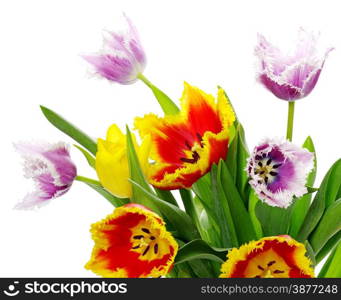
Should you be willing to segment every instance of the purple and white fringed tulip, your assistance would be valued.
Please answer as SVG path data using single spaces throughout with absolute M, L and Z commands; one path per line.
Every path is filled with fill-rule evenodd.
M 254 149 L 252 156 L 248 159 L 247 168 L 247 172 L 250 178 L 249 182 L 255 191 L 259 198 L 269 205 L 283 208 L 287 208 L 291 203 L 294 197 L 300 197 L 307 193 L 306 180 L 308 175 L 314 167 L 314 157 L 312 153 L 305 149 L 301 148 L 286 140 L 267 139 Z
M 129 84 L 134 83 L 137 79 L 138 74 L 143 72 L 146 62 L 146 57 L 138 36 L 137 30 L 129 19 L 124 14 L 124 18 L 127 24 L 127 29 L 125 33 L 108 32 L 106 37 L 104 39 L 104 45 L 102 50 L 97 54 L 87 55 L 83 55 L 84 59 L 94 66 L 96 73 L 108 80 L 122 84 Z
M 294 101 L 308 95 L 313 89 L 317 82 L 323 67 L 326 58 L 328 54 L 333 48 L 329 48 L 322 54 L 318 54 L 316 49 L 317 37 L 313 33 L 304 31 L 301 27 L 299 34 L 299 41 L 295 52 L 291 55 L 284 55 L 281 50 L 274 46 L 266 40 L 264 36 L 260 34 L 258 36 L 258 43 L 255 49 L 255 53 L 259 60 L 259 71 L 256 78 L 269 90 L 276 96 L 281 99 L 289 101 Z
M 30 209 L 35 207 L 39 207 L 47 203 L 52 199 L 61 196 L 69 190 L 77 174 L 76 166 L 72 161 L 70 157 L 68 146 L 62 142 L 54 144 L 38 144 L 18 143 L 14 146 L 24 159 L 24 176 L 27 178 L 31 178 L 35 181 L 36 188 L 34 192 L 27 194 L 21 202 L 17 204 L 15 208 L 20 209 Z

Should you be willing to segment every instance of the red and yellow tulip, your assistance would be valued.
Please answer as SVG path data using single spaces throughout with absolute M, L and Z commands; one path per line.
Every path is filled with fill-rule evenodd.
M 310 260 L 305 256 L 306 250 L 304 245 L 287 236 L 277 236 L 273 237 L 266 237 L 257 241 L 253 241 L 247 244 L 243 245 L 239 248 L 235 248 L 228 252 L 228 258 L 221 268 L 221 278 L 309 278 L 314 277 L 314 272 L 311 266 L 312 264 Z
M 137 204 L 129 204 L 116 208 L 113 213 L 109 215 L 103 220 L 92 225 L 91 229 L 92 237 L 95 243 L 90 261 L 86 264 L 86 268 L 103 277 L 130 278 L 158 277 L 166 275 L 172 267 L 178 246 L 171 234 L 165 229 L 165 224 L 159 216 L 144 206 Z
M 149 182 L 156 187 L 167 190 L 191 187 L 193 183 L 210 170 L 212 164 L 218 163 L 220 159 L 225 159 L 227 154 L 231 131 L 229 130 L 235 119 L 235 115 L 231 106 L 223 90 L 219 88 L 217 99 L 195 87 L 185 83 L 184 91 L 181 100 L 181 111 L 175 115 L 170 115 L 160 118 L 153 114 L 146 115 L 142 118 L 135 118 L 135 125 L 142 137 L 151 136 L 152 143 L 151 150 L 151 159 L 155 161 L 150 170 L 149 177 Z

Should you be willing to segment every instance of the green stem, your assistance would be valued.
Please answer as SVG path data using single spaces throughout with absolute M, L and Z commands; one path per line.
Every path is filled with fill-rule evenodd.
M 294 114 L 295 102 L 293 101 L 289 102 L 288 103 L 288 113 L 287 130 L 287 134 L 286 136 L 287 140 L 292 141 L 293 132 Z
M 137 76 L 137 78 L 138 78 L 143 82 L 150 88 L 151 88 L 151 89 L 155 87 L 151 82 L 152 81 L 150 81 L 141 73 L 140 72 Z
M 82 176 L 77 175 L 75 178 L 75 180 L 86 183 L 93 184 L 101 186 L 101 183 L 99 181 L 89 178 Z
M 173 115 L 178 113 L 179 109 L 173 101 L 162 91 L 158 88 L 141 73 L 139 73 L 137 77 L 138 78 L 143 82 L 151 89 L 165 114 L 166 115 Z

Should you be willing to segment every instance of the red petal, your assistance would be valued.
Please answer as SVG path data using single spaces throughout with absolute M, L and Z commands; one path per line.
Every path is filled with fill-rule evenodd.
M 275 240 L 266 240 L 264 244 L 263 248 L 254 249 L 247 257 L 246 260 L 240 261 L 235 265 L 233 273 L 232 272 L 231 277 L 236 278 L 245 278 L 245 271 L 251 259 L 255 258 L 259 254 L 268 250 L 272 248 L 276 253 L 284 259 L 286 263 L 291 269 L 289 273 L 290 277 L 293 278 L 307 277 L 307 275 L 301 273 L 300 269 L 297 266 L 294 255 L 296 248 L 295 246 L 291 246 L 284 242 L 279 242 Z
M 156 144 L 157 151 L 162 161 L 158 161 L 163 162 L 180 165 L 182 164 L 181 159 L 182 157 L 186 157 L 184 151 L 189 149 L 187 145 L 192 147 L 196 138 L 190 130 L 186 124 L 180 123 L 182 124 L 176 124 L 164 125 L 157 128 L 167 137 L 153 135 L 153 140 Z
M 198 169 L 191 173 L 185 174 L 179 173 L 181 174 L 170 183 L 167 183 L 163 182 L 167 173 L 169 174 L 173 174 L 178 169 L 185 168 L 172 165 L 161 169 L 156 173 L 152 176 L 152 179 L 157 182 L 156 183 L 152 182 L 154 186 L 160 189 L 166 190 L 170 190 L 182 188 L 188 188 L 192 186 L 194 182 L 195 182 L 203 175 L 201 171 Z
M 195 134 L 199 133 L 202 137 L 206 131 L 210 131 L 216 134 L 222 130 L 222 124 L 217 111 L 213 109 L 211 105 L 203 97 L 199 92 L 195 92 L 195 99 L 191 98 L 188 104 L 188 122 L 191 126 L 192 130 Z
M 218 164 L 220 160 L 221 159 L 225 160 L 227 155 L 228 149 L 228 139 L 222 140 L 218 140 L 213 138 L 209 138 L 208 140 L 210 145 L 210 159 L 209 166 L 210 166 L 215 163 L 216 164 Z
M 129 251 L 129 248 L 121 247 L 110 247 L 107 251 L 103 250 L 98 253 L 98 259 L 102 261 L 105 260 L 107 264 L 106 268 L 114 272 L 118 269 L 123 269 L 126 271 L 129 278 L 137 278 L 143 276 L 148 276 L 151 272 L 154 267 L 160 267 L 165 266 L 174 253 L 174 249 L 170 246 L 170 253 L 164 256 L 160 259 L 150 261 L 144 260 L 140 260 L 137 258 L 141 255 L 137 252 Z
M 150 261 L 144 260 L 139 260 L 140 254 L 131 250 L 131 244 L 130 240 L 132 232 L 131 232 L 130 228 L 135 227 L 139 222 L 145 218 L 145 216 L 134 213 L 129 213 L 112 220 L 106 224 L 110 225 L 114 225 L 111 229 L 101 231 L 105 234 L 110 246 L 107 250 L 99 250 L 95 261 L 99 263 L 105 262 L 107 270 L 114 272 L 121 268 L 125 270 L 129 277 L 133 277 L 148 276 L 154 267 L 165 266 L 174 253 L 174 249 L 170 246 L 170 253 L 164 256 L 160 259 Z

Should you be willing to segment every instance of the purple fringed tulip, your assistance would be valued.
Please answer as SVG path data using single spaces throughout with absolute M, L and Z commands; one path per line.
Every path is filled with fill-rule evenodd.
M 139 39 L 137 31 L 131 21 L 125 16 L 124 17 L 127 23 L 127 31 L 124 33 L 109 32 L 108 35 L 104 40 L 104 45 L 102 50 L 100 53 L 91 55 L 84 55 L 83 58 L 91 64 L 92 64 L 99 75 L 111 81 L 123 84 L 129 84 L 134 83 L 137 79 L 138 74 L 143 72 L 146 62 L 146 57 Z
M 333 48 L 329 48 L 324 55 L 318 56 L 316 48 L 317 41 L 317 37 L 313 34 L 300 29 L 300 38 L 296 50 L 293 55 L 285 55 L 276 47 L 267 41 L 263 35 L 258 34 L 258 43 L 255 49 L 255 53 L 259 60 L 259 71 L 257 75 L 258 81 L 260 82 L 278 98 L 289 101 L 294 101 L 308 95 L 316 85 L 324 64 L 326 58 L 328 54 Z
M 291 204 L 293 197 L 300 197 L 307 192 L 306 183 L 306 179 L 308 175 L 314 167 L 313 154 L 307 150 L 299 147 L 290 142 L 283 140 L 267 139 L 255 148 L 251 156 L 248 160 L 247 167 L 247 172 L 250 178 L 249 182 L 255 191 L 259 198 L 269 205 L 286 208 Z
M 71 160 L 67 144 L 61 142 L 54 144 L 35 144 L 21 143 L 15 144 L 15 147 L 24 159 L 24 170 L 26 178 L 31 178 L 34 180 L 36 188 L 34 192 L 27 194 L 23 200 L 15 206 L 18 209 L 28 209 L 40 206 L 47 203 L 51 199 L 61 196 L 69 190 L 77 174 L 76 166 Z

